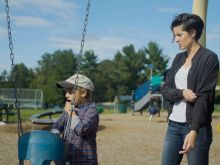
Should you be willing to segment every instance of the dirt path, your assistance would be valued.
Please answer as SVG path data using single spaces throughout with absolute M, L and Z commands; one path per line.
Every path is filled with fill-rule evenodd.
M 160 117 L 154 117 L 152 122 L 148 122 L 148 117 L 145 113 L 142 117 L 139 114 L 132 116 L 128 114 L 108 115 L 102 115 L 100 124 L 103 128 L 98 134 L 98 151 L 99 161 L 101 165 L 159 165 L 160 163 L 162 148 L 163 141 L 167 126 L 166 117 L 167 113 L 162 113 Z M 213 116 L 213 127 L 214 139 L 213 143 L 211 147 L 210 156 L 210 165 L 215 165 L 219 164 L 220 160 L 220 132 L 216 132 L 217 124 L 220 124 L 220 114 Z M 185 156 L 182 165 L 187 164 Z
M 163 140 L 167 125 L 166 120 L 166 113 L 161 113 L 161 117 L 154 117 L 152 122 L 149 123 L 147 113 L 142 116 L 138 114 L 133 116 L 130 114 L 110 114 L 100 115 L 100 129 L 97 136 L 97 143 L 99 164 L 102 165 L 159 165 L 160 163 L 162 147 Z M 16 131 L 16 126 L 11 124 L 0 127 L 0 165 L 14 165 L 18 164 L 17 157 L 17 134 L 13 132 Z M 220 124 L 220 114 L 214 114 L 213 121 L 213 130 L 214 140 L 210 152 L 210 165 L 215 165 L 219 164 L 220 160 L 220 132 L 217 131 L 217 125 Z M 29 124 L 24 124 L 25 130 L 29 130 L 33 127 Z M 185 157 L 182 164 L 187 165 Z

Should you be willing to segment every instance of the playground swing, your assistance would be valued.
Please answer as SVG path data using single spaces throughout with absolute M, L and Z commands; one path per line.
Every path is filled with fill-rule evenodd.
M 49 165 L 52 160 L 59 161 L 63 165 L 65 164 L 65 140 L 69 133 L 73 111 L 76 109 L 75 104 L 73 104 L 72 110 L 67 122 L 62 138 L 53 133 L 47 131 L 39 130 L 34 130 L 23 134 L 20 111 L 20 105 L 17 86 L 16 85 L 15 73 L 14 64 L 14 58 L 12 38 L 10 21 L 9 10 L 8 0 L 5 0 L 6 8 L 8 31 L 9 46 L 10 52 L 11 67 L 12 75 L 12 79 L 14 86 L 15 107 L 17 111 L 18 143 L 18 153 L 19 165 L 23 165 L 25 160 L 30 160 L 33 165 Z M 77 76 L 80 71 L 81 57 L 82 57 L 85 39 L 89 13 L 90 5 L 90 0 L 88 0 L 85 19 L 84 22 L 84 28 L 82 34 L 82 38 L 80 48 L 80 52 L 78 56 L 78 61 L 77 68 L 76 72 Z M 76 86 L 78 83 L 78 76 L 76 79 Z

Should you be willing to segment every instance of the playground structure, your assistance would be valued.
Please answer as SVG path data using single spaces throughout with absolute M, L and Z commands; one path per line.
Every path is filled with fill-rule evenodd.
M 33 115 L 30 118 L 31 123 L 32 121 L 33 126 L 33 130 L 35 129 L 35 125 L 51 125 L 55 123 L 57 119 L 52 118 L 53 115 L 57 114 L 61 114 L 63 111 L 63 109 L 53 109 L 55 110 L 51 110 L 44 112 Z M 43 118 L 47 116 L 49 118 Z
M 133 97 L 132 104 L 132 108 L 133 112 L 140 112 L 142 116 L 142 114 L 144 109 L 145 109 L 148 107 L 152 107 L 151 102 L 152 99 L 155 98 L 155 97 L 160 99 L 161 100 L 161 104 L 160 106 L 162 110 L 163 108 L 163 98 L 161 94 L 160 93 L 160 88 L 162 83 L 161 79 L 163 78 L 159 76 L 152 76 L 151 80 L 148 81 L 139 86 L 136 90 L 132 92 Z
M 132 95 L 128 95 L 116 96 L 114 102 L 114 108 L 117 112 L 122 113 L 126 113 L 127 111 L 127 107 L 130 106 L 134 115 L 135 112 L 140 112 L 142 116 L 144 109 L 145 111 L 148 107 L 152 107 L 154 105 L 151 105 L 151 100 L 156 98 L 160 100 L 160 105 L 157 106 L 161 108 L 158 110 L 163 109 L 163 98 L 161 94 L 160 93 L 160 88 L 162 83 L 161 79 L 163 78 L 160 76 L 152 76 L 151 80 L 147 81 L 140 85 L 137 89 L 132 91 Z
M 50 164 L 50 161 L 47 160 L 61 160 L 64 161 L 65 159 L 64 144 L 62 140 L 55 135 L 52 134 L 47 132 L 43 133 L 39 133 L 35 131 L 30 132 L 23 135 L 22 127 L 21 123 L 19 94 L 18 90 L 16 86 L 16 81 L 13 76 L 14 89 L 14 95 L 15 99 L 9 101 L 13 101 L 15 102 L 15 106 L 17 110 L 18 120 L 18 134 L 19 138 L 18 145 L 18 152 L 19 164 L 23 164 L 23 160 L 27 159 L 32 160 L 32 164 L 36 165 L 39 164 L 45 164 L 43 165 Z M 133 103 L 133 112 L 140 111 L 150 102 L 152 89 L 148 91 L 147 91 L 140 101 L 138 101 Z M 11 67 L 13 70 L 14 66 L 14 61 L 13 46 L 12 42 L 10 22 L 9 11 L 8 0 L 5 0 L 6 4 L 6 8 L 8 28 L 9 45 L 10 51 L 10 58 L 12 63 Z M 90 5 L 90 1 L 88 1 L 87 10 L 85 19 L 84 24 L 83 35 L 81 43 L 81 47 L 79 57 L 83 56 L 82 55 L 84 44 L 84 40 L 86 33 L 86 28 L 88 21 L 88 17 Z M 206 0 L 202 1 L 203 3 L 199 0 L 194 0 L 194 6 L 201 4 L 203 4 L 202 6 L 205 6 L 205 11 L 202 12 L 205 13 L 204 22 L 206 22 L 206 16 L 207 6 L 208 0 Z M 57 138 L 54 144 L 56 145 L 51 144 L 51 140 L 48 140 L 53 138 Z M 53 155 L 49 157 L 45 157 L 45 155 L 49 155 L 52 151 Z M 62 151 L 58 153 L 54 151 Z M 3 96 L 2 100 L 6 99 Z M 79 65 L 80 64 L 80 60 L 78 64 Z M 77 74 L 79 71 L 79 69 L 78 71 L 77 69 Z M 78 69 L 81 67 L 77 67 Z M 47 140 L 45 143 L 46 138 Z M 199 9 L 194 9 L 197 10 Z M 44 115 L 39 115 L 42 116 Z M 39 143 L 34 143 L 37 142 Z M 45 162 L 46 159 L 47 161 Z

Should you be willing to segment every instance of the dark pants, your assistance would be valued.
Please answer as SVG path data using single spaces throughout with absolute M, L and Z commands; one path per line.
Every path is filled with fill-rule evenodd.
M 179 151 L 181 151 L 183 146 L 184 140 L 186 136 L 190 131 L 190 125 L 189 127 L 187 123 L 181 123 L 170 121 L 169 122 L 168 127 L 164 142 L 161 165 L 179 165 L 182 159 L 183 154 L 179 154 Z M 209 126 L 200 128 L 199 133 L 197 136 L 196 141 L 195 148 L 188 154 L 187 155 L 188 165 L 208 165 L 209 159 L 209 151 L 212 140 L 212 129 L 211 125 Z

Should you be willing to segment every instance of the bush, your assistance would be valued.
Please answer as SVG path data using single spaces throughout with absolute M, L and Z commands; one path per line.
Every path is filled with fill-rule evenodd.
M 101 114 L 104 110 L 104 108 L 100 106 L 97 107 L 97 112 Z

